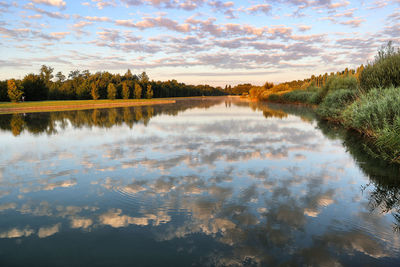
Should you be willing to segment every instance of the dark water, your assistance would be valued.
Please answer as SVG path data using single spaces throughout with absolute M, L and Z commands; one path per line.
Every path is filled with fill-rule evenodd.
M 28 114 L 0 115 L 0 243 L 0 266 L 284 266 L 392 266 L 400 264 L 400 242 L 399 169 L 368 157 L 360 137 L 318 121 L 311 110 L 296 106 L 284 106 L 242 102 L 228 98 L 209 100 L 179 101 L 175 104 L 142 107 Z

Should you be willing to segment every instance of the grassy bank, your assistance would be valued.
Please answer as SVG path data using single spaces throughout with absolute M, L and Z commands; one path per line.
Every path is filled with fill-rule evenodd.
M 287 103 L 300 103 L 315 106 L 317 114 L 321 119 L 340 124 L 344 127 L 358 131 L 369 139 L 371 144 L 365 145 L 365 151 L 372 156 L 400 165 L 400 48 L 396 52 L 390 43 L 385 47 L 381 49 L 373 62 L 366 66 L 359 76 L 350 73 L 346 75 L 335 75 L 329 78 L 323 86 L 318 87 L 312 84 L 305 88 L 275 92 L 267 90 L 259 94 L 259 99 L 272 102 Z
M 149 105 L 160 104 L 175 103 L 175 99 L 169 98 L 171 99 L 135 99 L 121 100 L 123 99 L 115 100 L 90 100 L 52 101 L 35 101 L 14 103 L 10 102 L 0 102 L 0 114 L 13 113 L 41 112 L 46 111 L 76 110 L 81 109 L 103 108 L 114 107 L 121 107 L 134 106 Z

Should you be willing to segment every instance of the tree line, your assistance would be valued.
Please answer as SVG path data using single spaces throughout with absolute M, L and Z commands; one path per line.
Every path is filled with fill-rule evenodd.
M 0 81 L 0 101 L 11 101 L 16 102 L 23 99 L 28 101 L 51 100 L 65 100 L 130 99 L 156 98 L 165 97 L 208 96 L 226 95 L 226 92 L 220 87 L 215 87 L 208 85 L 188 85 L 184 83 L 180 83 L 175 80 L 163 81 L 151 81 L 145 71 L 138 75 L 134 74 L 128 69 L 124 75 L 101 72 L 91 73 L 87 70 L 82 71 L 78 70 L 71 71 L 66 77 L 61 71 L 54 74 L 54 69 L 43 64 L 38 75 L 33 73 L 28 74 L 21 80 L 15 79 L 11 79 L 4 81 Z

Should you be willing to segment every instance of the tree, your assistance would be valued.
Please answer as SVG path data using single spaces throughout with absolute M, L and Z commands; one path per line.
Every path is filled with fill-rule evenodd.
M 267 83 L 266 81 L 263 87 L 266 89 L 272 89 L 270 88 L 274 87 L 274 85 L 271 81 L 271 83 L 267 81 Z
M 148 83 L 149 81 L 149 76 L 145 73 L 147 72 L 141 72 L 143 73 L 139 75 L 140 83 L 143 85 Z
M 138 83 L 135 83 L 134 96 L 136 99 L 140 99 L 141 98 L 142 88 Z
M 66 76 L 60 71 L 55 75 L 59 82 L 63 82 L 66 78 Z
M 116 88 L 113 83 L 110 83 L 107 88 L 107 95 L 108 99 L 114 100 L 116 98 L 116 94 L 117 92 Z
M 50 83 L 52 78 L 54 77 L 52 73 L 53 73 L 54 70 L 55 69 L 48 66 L 44 65 L 43 64 L 40 70 L 40 77 L 48 87 L 50 87 Z
M 146 94 L 147 99 L 151 99 L 153 96 L 153 92 L 152 87 L 149 83 L 149 85 L 147 85 L 147 89 Z
M 12 102 L 18 102 L 21 98 L 23 94 L 23 91 L 18 88 L 14 79 L 12 79 L 10 80 L 7 81 L 8 92 L 7 90 L 8 96 Z
M 99 90 L 95 83 L 93 82 L 91 85 L 91 95 L 94 101 L 95 100 L 99 99 Z
M 76 90 L 76 92 L 78 99 L 90 99 L 91 95 L 91 89 L 90 89 L 88 81 L 85 80 L 79 84 Z
M 68 78 L 73 79 L 80 76 L 81 74 L 80 75 L 80 70 L 73 70 L 75 71 L 70 71 L 69 76 L 68 74 Z
M 7 81 L 0 81 L 0 102 L 3 101 L 9 101 L 9 99 L 7 91 Z
M 130 90 L 127 84 L 127 82 L 123 82 L 122 85 L 122 95 L 123 99 L 129 99 L 130 94 Z
M 42 79 L 40 75 L 37 75 L 32 73 L 27 75 L 26 75 L 22 81 L 22 86 L 23 86 L 26 99 L 30 101 L 35 100 L 33 101 L 40 100 L 46 100 L 48 97 L 49 88 L 45 85 L 45 80 Z

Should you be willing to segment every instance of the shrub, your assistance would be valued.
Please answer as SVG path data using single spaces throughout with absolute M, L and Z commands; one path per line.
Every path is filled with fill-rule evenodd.
M 289 102 L 294 102 L 309 103 L 309 100 L 314 93 L 315 92 L 311 92 L 303 90 L 296 90 L 282 95 L 283 100 Z
M 344 120 L 346 125 L 352 128 L 357 129 L 368 135 L 376 137 L 378 133 L 386 128 L 392 128 L 395 123 L 400 117 L 400 88 L 391 87 L 387 89 L 373 89 L 368 93 L 363 95 L 356 101 L 352 104 L 348 106 L 344 112 Z
M 321 103 L 323 98 L 322 97 L 322 92 L 321 94 L 322 89 L 320 88 L 315 88 L 318 89 L 314 91 L 312 95 L 311 95 L 309 99 L 309 103 L 312 104 L 317 105 Z
M 277 94 L 270 94 L 267 99 L 272 102 L 281 102 L 282 100 L 281 96 Z
M 379 88 L 400 87 L 400 50 L 399 48 L 396 53 L 390 41 L 386 46 L 382 47 L 375 59 L 374 62 L 365 67 L 359 78 L 360 82 L 360 86 L 363 91 L 367 92 L 373 88 Z
M 324 118 L 337 119 L 348 104 L 349 104 L 355 100 L 355 93 L 353 90 L 345 89 L 341 89 L 330 92 L 322 101 L 317 110 L 317 114 Z
M 333 76 L 329 78 L 323 88 L 324 91 L 328 92 L 336 90 L 345 89 L 353 90 L 357 90 L 358 86 L 357 80 L 355 76 L 349 76 Z

